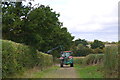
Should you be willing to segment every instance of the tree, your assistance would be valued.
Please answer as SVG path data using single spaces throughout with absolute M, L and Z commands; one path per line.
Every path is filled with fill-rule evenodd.
M 91 48 L 94 49 L 98 48 L 103 49 L 105 46 L 103 42 L 98 40 L 93 40 L 95 41 L 91 44 Z
M 23 6 L 22 3 L 23 2 L 15 2 L 17 3 L 13 2 L 6 2 L 4 3 L 3 1 L 2 6 L 2 18 L 3 16 L 2 20 L 2 24 L 3 22 L 2 27 L 2 31 L 3 35 L 2 33 L 3 39 L 13 40 L 11 41 L 19 42 L 23 43 L 24 32 L 23 28 L 24 29 L 25 24 L 24 20 L 25 21 L 22 17 L 24 16 L 26 17 L 29 12 L 31 9 L 31 8 L 27 6 Z
M 74 38 L 68 31 L 66 27 L 61 27 L 63 26 L 61 22 L 60 22 L 58 18 L 61 15 L 59 14 L 58 14 L 54 11 L 48 6 L 41 5 L 36 8 L 32 8 L 31 6 L 23 6 L 21 2 L 11 3 L 13 2 L 7 4 L 10 4 L 8 6 L 4 6 L 2 7 L 3 13 L 2 11 L 3 21 L 3 39 L 6 39 L 11 40 L 16 42 L 25 44 L 33 47 L 39 50 L 40 51 L 45 52 L 51 49 L 60 45 L 62 45 L 64 46 L 64 50 L 69 50 L 72 44 L 72 41 Z M 52 52 L 52 54 L 56 56 L 60 51 L 60 49 L 56 49 L 58 50 Z M 5 5 L 7 5 L 6 4 L 2 4 Z
M 92 49 L 84 46 L 83 44 L 78 44 L 78 46 L 74 47 L 73 52 L 74 52 L 74 56 L 85 56 L 89 54 L 93 54 L 94 53 Z
M 104 53 L 104 50 L 99 48 L 95 48 L 94 50 L 93 48 L 94 54 L 99 54 Z
M 76 40 L 75 41 L 75 45 L 77 46 L 79 44 L 83 44 L 83 46 L 89 45 L 88 44 L 88 42 L 84 39 L 78 39 Z

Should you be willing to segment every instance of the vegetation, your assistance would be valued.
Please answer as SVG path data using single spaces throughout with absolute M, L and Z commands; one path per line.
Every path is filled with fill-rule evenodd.
M 29 3 L 27 6 L 23 5 L 22 2 L 15 2 L 17 3 L 11 2 L 3 2 L 2 5 L 2 17 L 3 24 L 2 31 L 3 39 L 11 40 L 15 42 L 20 43 L 31 46 L 35 48 L 40 51 L 45 52 L 46 52 L 51 49 L 60 45 L 62 45 L 64 46 L 64 50 L 69 50 L 72 44 L 72 41 L 74 38 L 68 31 L 66 27 L 62 27 L 62 23 L 58 21 L 60 20 L 57 18 L 61 15 L 59 14 L 58 14 L 54 11 L 48 6 L 40 5 L 36 8 L 30 6 L 33 5 Z M 59 56 L 60 50 L 60 49 L 57 50 L 52 52 L 52 55 L 56 57 L 57 56 Z
M 115 78 L 113 77 L 118 77 L 118 58 L 119 60 L 118 51 L 118 47 L 116 46 L 112 46 L 110 47 L 106 47 L 105 51 L 104 62 L 104 71 L 105 75 L 104 73 L 105 77 L 109 78 L 110 77 Z
M 86 57 L 83 61 L 84 66 L 85 65 L 88 65 L 101 64 L 103 61 L 104 54 L 91 54 L 87 56 Z
M 98 65 L 102 67 L 99 69 L 98 70 L 103 73 L 105 78 L 118 78 L 119 76 L 119 66 L 118 62 L 119 64 L 118 60 L 119 62 L 118 47 L 116 46 L 110 46 L 105 48 L 105 53 L 103 54 L 90 54 L 83 58 L 76 58 L 74 59 L 74 63 L 80 66 L 84 66 L 84 67 L 88 66 L 89 67 L 91 65 Z M 81 75 L 83 71 L 80 70 Z
M 86 78 L 88 79 L 89 78 L 104 78 L 102 72 L 100 71 L 101 67 L 100 65 L 86 66 L 83 67 L 79 65 L 76 65 L 75 67 L 78 74 L 80 78 L 85 78 L 83 80 Z
M 23 74 L 18 74 L 14 76 L 10 77 L 13 78 L 45 78 L 43 77 L 47 74 L 46 73 L 50 72 L 59 68 L 58 66 L 52 66 L 50 67 L 45 69 L 41 71 L 40 69 L 36 67 L 36 68 L 25 70 Z
M 93 49 L 93 53 L 96 54 L 103 54 L 104 53 L 104 49 L 96 48 L 97 49 Z
M 104 53 L 104 49 L 105 45 L 104 42 L 98 40 L 94 40 L 94 42 L 87 42 L 87 40 L 83 39 L 84 40 L 80 39 L 76 39 L 78 40 L 75 40 L 73 45 L 72 46 L 71 50 L 74 52 L 74 56 L 86 56 L 90 54 L 100 54 Z M 92 47 L 89 46 L 90 44 L 91 46 Z
M 3 60 L 2 65 L 2 69 L 3 75 L 1 76 L 5 77 L 9 77 L 7 76 L 14 75 L 16 73 L 18 73 L 24 71 L 25 68 L 29 69 L 34 67 L 36 66 L 40 67 L 41 70 L 45 69 L 47 67 L 52 66 L 53 62 L 53 59 L 51 55 L 45 54 L 41 52 L 38 52 L 35 48 L 27 46 L 21 44 L 6 40 L 2 40 L 2 62 Z
M 91 43 L 91 48 L 87 46 L 88 44 L 87 40 L 83 39 L 78 39 L 74 41 L 72 41 L 74 38 L 68 31 L 66 27 L 63 27 L 63 23 L 60 22 L 58 18 L 59 18 L 60 14 L 57 13 L 51 8 L 49 6 L 39 5 L 35 8 L 31 6 L 33 5 L 30 3 L 26 6 L 21 3 L 23 2 L 11 2 L 7 1 L 9 2 L 2 2 L 2 30 L 2 35 L 5 40 L 1 40 L 2 42 L 2 51 L 3 55 L 2 62 L 3 63 L 2 67 L 3 77 L 7 77 L 16 73 L 22 72 L 25 68 L 30 69 L 30 68 L 34 68 L 35 66 L 40 67 L 40 70 L 43 70 L 49 66 L 52 66 L 53 62 L 58 63 L 58 59 L 57 58 L 55 58 L 60 56 L 60 54 L 57 54 L 62 50 L 58 49 L 56 50 L 51 53 L 53 55 L 48 55 L 41 52 L 46 52 L 51 49 L 61 45 L 63 46 L 63 50 L 71 50 L 74 52 L 73 56 L 87 56 L 84 58 L 75 58 L 74 61 L 75 64 L 80 65 L 87 66 L 83 68 L 79 67 L 76 67 L 83 78 L 86 76 L 86 78 L 94 78 L 91 76 L 95 76 L 95 78 L 101 78 L 102 76 L 100 72 L 97 70 L 103 70 L 104 76 L 105 77 L 107 78 L 112 77 L 112 78 L 116 77 L 120 77 L 118 71 L 118 67 L 120 67 L 118 64 L 119 59 L 120 55 L 118 55 L 118 50 L 117 46 L 105 47 L 105 43 L 101 41 L 97 40 L 93 40 L 95 41 Z M 112 43 L 105 42 L 108 44 L 120 44 L 120 40 L 119 42 L 110 42 Z M 101 65 L 104 68 L 99 67 L 98 64 Z M 92 66 L 95 64 L 97 64 L 98 65 Z M 91 66 L 88 65 L 93 65 Z
M 84 58 L 78 57 L 74 57 L 74 64 L 79 65 L 83 65 L 83 62 Z
M 105 46 L 103 42 L 98 40 L 93 40 L 95 41 L 91 44 L 91 48 L 94 49 L 98 48 L 103 49 Z
M 93 53 L 92 49 L 89 48 L 84 46 L 81 44 L 80 43 L 77 47 L 76 55 L 81 56 L 85 56 L 89 54 L 92 54 Z
M 74 63 L 77 64 L 84 66 L 92 65 L 97 64 L 102 64 L 104 59 L 104 54 L 91 54 L 87 55 L 88 56 L 81 58 L 83 57 L 74 58 Z
M 79 39 L 81 38 L 77 39 L 74 41 L 74 42 L 76 46 L 80 44 L 84 45 L 82 46 L 87 46 L 88 44 L 88 42 L 84 39 Z
M 74 56 L 85 56 L 89 54 L 93 54 L 94 53 L 92 49 L 87 46 L 88 44 L 86 40 L 84 39 L 78 39 L 76 40 L 75 40 L 71 48 L 71 49 L 74 53 Z

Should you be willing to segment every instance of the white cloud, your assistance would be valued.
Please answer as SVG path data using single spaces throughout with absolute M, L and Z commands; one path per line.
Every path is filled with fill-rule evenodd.
M 53 7 L 53 10 L 57 12 L 61 15 L 59 19 L 60 19 L 61 22 L 63 22 L 63 25 L 68 28 L 69 32 L 76 36 L 76 38 L 80 37 L 82 37 L 77 34 L 73 34 L 76 32 L 91 32 L 104 31 L 108 32 L 112 31 L 113 28 L 114 27 L 116 30 L 113 31 L 117 31 L 118 27 L 117 29 L 118 13 L 118 1 L 120 0 L 35 0 L 34 4 L 38 3 L 46 5 L 49 5 L 52 9 Z M 89 36 L 89 34 L 81 34 L 85 38 L 87 38 L 87 35 Z M 94 39 L 95 37 L 99 39 L 101 38 L 96 36 L 98 35 L 94 35 Z M 109 27 L 110 28 L 112 29 L 110 31 Z M 114 36 L 117 34 L 113 34 Z M 106 34 L 105 38 L 107 36 Z M 108 28 L 109 30 L 107 31 Z M 112 27 L 110 26 L 114 26 Z
M 72 28 L 78 28 L 74 30 L 87 31 L 88 29 L 88 31 L 92 30 L 90 31 L 102 29 L 102 27 L 106 27 L 105 26 L 101 24 L 107 23 L 111 23 L 113 21 L 117 21 L 117 12 L 115 12 L 116 14 L 116 16 L 112 16 L 112 10 L 113 12 L 115 8 L 116 10 L 117 6 L 115 4 L 116 1 L 112 0 L 86 0 L 82 1 L 84 0 L 70 0 L 68 4 L 66 4 L 64 9 L 61 11 L 61 15 L 64 15 L 68 16 L 69 18 L 69 20 L 64 18 L 64 16 L 61 16 L 60 20 L 61 18 L 61 22 L 62 21 L 64 22 L 64 26 L 67 26 L 70 31 L 75 29 Z M 63 14 L 62 13 L 63 11 Z

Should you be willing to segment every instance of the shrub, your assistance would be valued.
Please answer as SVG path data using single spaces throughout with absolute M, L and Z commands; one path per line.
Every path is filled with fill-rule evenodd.
M 81 44 L 80 43 L 77 47 L 76 51 L 73 52 L 75 52 L 75 56 L 85 56 L 93 53 L 93 50 L 90 48 L 86 47 Z
M 2 68 L 2 70 L 3 74 L 2 72 L 3 77 L 8 77 L 10 75 L 14 75 L 14 74 L 22 71 L 26 68 L 33 68 L 35 66 L 40 66 L 41 69 L 45 68 L 43 67 L 51 66 L 53 62 L 52 56 L 38 51 L 32 47 L 21 44 L 6 40 L 2 40 L 2 65 L 3 63 Z

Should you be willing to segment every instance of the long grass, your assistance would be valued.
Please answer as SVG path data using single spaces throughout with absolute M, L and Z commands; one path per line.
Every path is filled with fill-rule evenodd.
M 82 67 L 78 65 L 76 65 L 75 68 L 77 72 L 79 77 L 81 78 L 86 78 L 86 80 L 88 79 L 89 80 L 88 78 L 99 78 L 103 78 L 103 75 L 101 71 L 100 70 L 101 66 L 99 65 L 91 65 Z M 85 79 L 83 79 L 83 80 L 84 80 Z M 91 79 L 91 80 L 92 80 L 93 79 Z
M 105 51 L 104 60 L 104 74 L 106 78 L 111 78 L 109 77 L 114 78 L 118 77 L 118 47 L 116 46 L 109 46 L 111 47 L 106 47 Z

